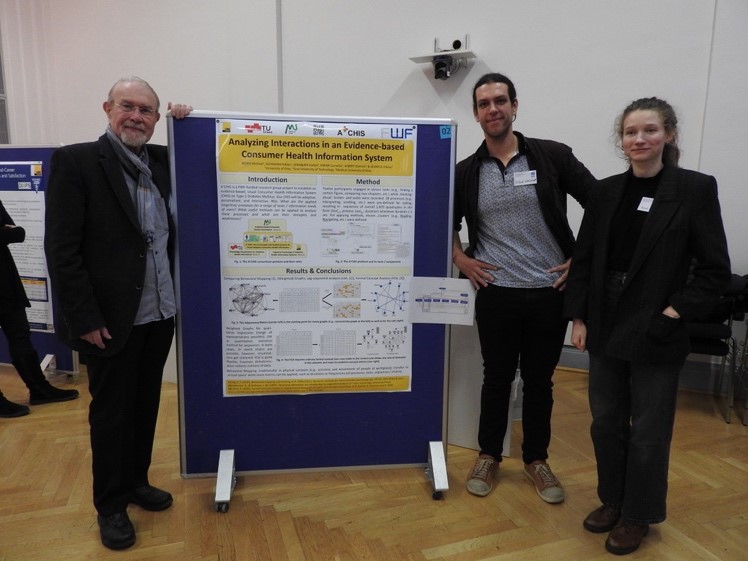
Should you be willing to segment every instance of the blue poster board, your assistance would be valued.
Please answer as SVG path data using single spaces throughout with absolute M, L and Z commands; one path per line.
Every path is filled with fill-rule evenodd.
M 52 154 L 57 147 L 43 146 L 20 147 L 9 145 L 1 145 L 0 150 L 0 167 L 9 169 L 9 173 L 4 174 L 0 172 L 0 200 L 4 199 L 2 193 L 11 190 L 31 189 L 43 198 L 50 169 L 50 163 Z M 51 354 L 55 356 L 57 370 L 72 372 L 75 368 L 72 350 L 61 342 L 53 332 L 34 330 L 43 326 L 36 326 L 30 318 L 32 331 L 31 340 L 42 360 L 45 355 Z M 41 166 L 36 176 L 30 182 L 23 178 L 16 181 L 14 177 L 21 174 L 12 173 L 12 165 L 2 165 L 11 162 L 21 163 L 30 162 L 40 162 Z M 0 362 L 7 363 L 11 361 L 8 348 L 7 341 L 4 336 L 0 338 Z M 47 298 L 52 298 L 51 286 L 44 279 L 39 279 L 40 290 L 46 293 Z M 10 212 L 12 218 L 17 225 L 24 226 L 22 219 Z M 46 298 L 43 295 L 29 295 L 29 299 L 40 298 Z
M 216 124 L 219 119 L 258 119 L 253 115 L 197 112 L 182 120 L 168 119 L 178 234 L 176 279 L 179 303 L 177 341 L 179 383 L 181 471 L 184 476 L 216 474 L 220 450 L 234 450 L 236 472 L 242 472 L 363 466 L 426 465 L 430 441 L 446 441 L 445 412 L 448 330 L 444 324 L 412 324 L 412 391 L 361 393 L 325 393 L 301 395 L 256 395 L 223 397 L 221 282 L 216 161 Z M 414 277 L 451 277 L 452 189 L 455 154 L 455 126 L 451 121 L 389 119 L 380 122 L 417 128 Z M 378 119 L 280 116 L 262 115 L 262 120 L 312 120 L 330 123 L 379 123 Z

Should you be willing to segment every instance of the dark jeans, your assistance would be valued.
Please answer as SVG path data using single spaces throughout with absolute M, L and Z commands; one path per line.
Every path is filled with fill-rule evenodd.
M 501 462 L 503 441 L 506 430 L 511 387 L 518 365 L 523 383 L 523 435 L 522 454 L 524 463 L 547 459 L 551 433 L 552 393 L 552 376 L 560 356 L 568 321 L 562 318 L 563 294 L 553 288 L 527 289 L 489 286 L 478 290 L 476 301 L 476 316 L 484 367 L 478 440 L 482 453 L 489 454 Z
M 93 491 L 94 505 L 98 513 L 106 516 L 124 510 L 134 489 L 147 483 L 160 399 L 163 370 L 171 345 L 174 329 L 173 318 L 134 327 L 123 349 L 112 357 L 88 356 L 89 391 L 92 397 L 89 412 L 90 434 L 93 463 Z
M 649 365 L 590 354 L 589 399 L 592 416 L 591 434 L 597 462 L 599 499 L 605 504 L 622 507 L 623 518 L 632 523 L 657 523 L 666 519 L 666 504 L 669 456 L 675 412 L 679 373 L 684 363 Z

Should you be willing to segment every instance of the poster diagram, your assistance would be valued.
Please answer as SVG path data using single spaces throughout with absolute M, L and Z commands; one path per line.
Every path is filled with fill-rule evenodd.
M 472 325 L 474 320 L 475 290 L 468 279 L 413 277 L 410 283 L 411 298 L 408 314 L 410 321 L 414 323 L 437 323 L 467 325 Z

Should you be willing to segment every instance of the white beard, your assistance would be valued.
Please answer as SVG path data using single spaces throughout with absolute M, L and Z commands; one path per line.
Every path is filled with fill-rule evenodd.
M 123 127 L 120 132 L 119 137 L 123 144 L 131 148 L 138 150 L 149 140 L 144 132 L 132 129 L 125 128 Z

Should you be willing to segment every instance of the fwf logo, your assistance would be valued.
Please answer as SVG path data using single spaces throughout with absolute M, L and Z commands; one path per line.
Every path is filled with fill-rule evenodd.
M 413 136 L 414 132 L 414 128 L 412 127 L 402 128 L 404 127 L 391 127 L 383 129 L 383 138 L 388 138 L 402 140 L 408 140 Z

